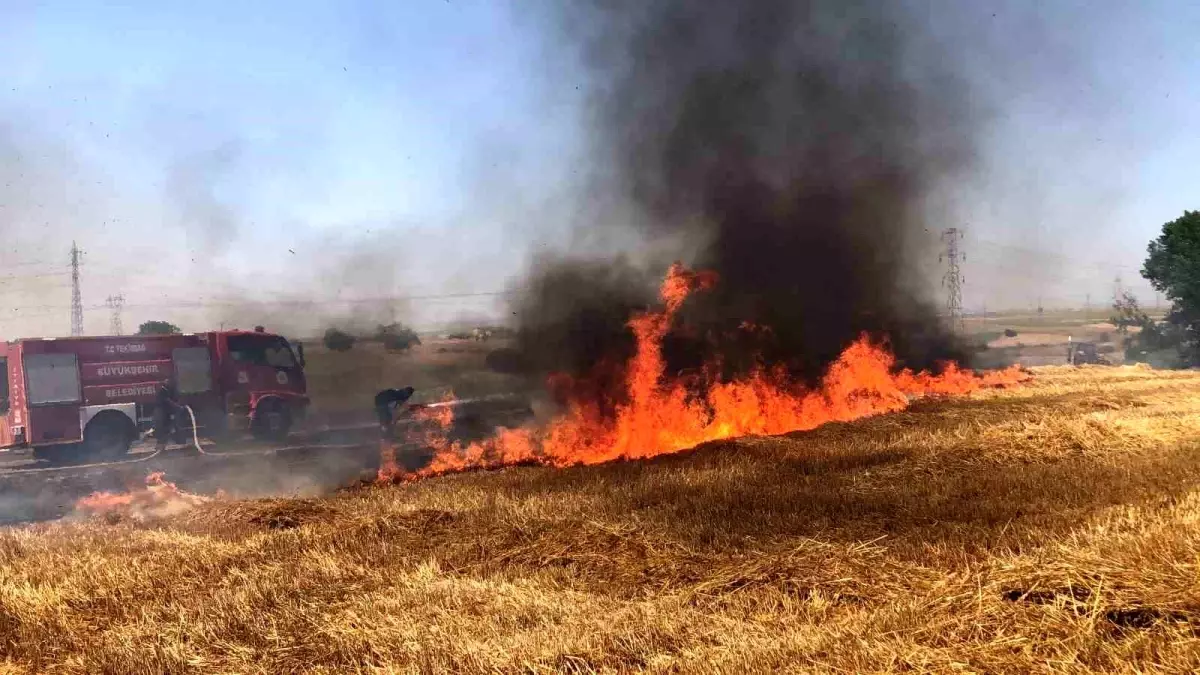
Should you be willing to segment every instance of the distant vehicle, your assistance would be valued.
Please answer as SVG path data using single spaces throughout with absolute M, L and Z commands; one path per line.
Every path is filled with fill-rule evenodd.
M 1075 365 L 1084 365 L 1088 364 L 1105 365 L 1111 365 L 1110 361 L 1099 354 L 1095 343 L 1089 342 L 1070 342 L 1068 348 L 1068 363 Z
M 139 435 L 153 425 L 158 387 L 174 373 L 181 401 L 195 411 L 197 431 L 215 439 L 240 428 L 266 440 L 286 437 L 294 421 L 302 419 L 308 407 L 303 359 L 283 337 L 257 330 L 120 337 L 84 337 L 25 339 L 0 344 L 0 451 L 27 446 L 43 457 L 98 456 L 109 458 L 126 454 Z

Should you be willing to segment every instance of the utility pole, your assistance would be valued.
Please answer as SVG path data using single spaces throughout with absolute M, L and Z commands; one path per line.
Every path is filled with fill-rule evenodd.
M 79 336 L 83 334 L 83 309 L 81 296 L 80 275 L 80 266 L 83 253 L 73 240 L 70 256 L 70 260 L 72 284 L 71 323 L 71 336 Z
M 1090 320 L 1090 293 L 1087 293 L 1085 297 L 1085 320 Z
M 121 319 L 121 313 L 125 300 L 122 294 L 114 296 L 109 296 L 106 300 L 106 305 L 111 309 L 110 326 L 110 334 L 118 336 L 123 335 L 123 327 Z
M 942 232 L 941 238 L 945 246 L 945 251 L 939 258 L 939 263 L 944 256 L 947 263 L 947 270 L 943 278 L 943 285 L 947 290 L 947 310 L 952 327 L 959 332 L 965 332 L 965 326 L 962 314 L 962 292 L 963 278 L 959 264 L 961 260 L 965 260 L 965 256 L 960 253 L 959 243 L 962 231 L 957 228 L 949 228 Z

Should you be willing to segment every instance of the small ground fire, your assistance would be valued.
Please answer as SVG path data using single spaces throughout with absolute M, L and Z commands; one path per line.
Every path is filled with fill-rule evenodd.
M 141 521 L 160 518 L 182 512 L 209 500 L 211 498 L 182 491 L 173 483 L 165 480 L 163 472 L 152 472 L 145 478 L 145 488 L 121 493 L 97 492 L 76 502 L 76 510 L 83 515 L 113 518 L 127 518 L 137 521 Z
M 713 288 L 719 281 L 714 273 L 692 271 L 677 263 L 671 267 L 660 288 L 661 309 L 640 313 L 629 322 L 636 339 L 636 351 L 625 370 L 625 401 L 617 406 L 615 414 L 604 414 L 598 401 L 570 400 L 565 413 L 546 424 L 513 429 L 500 429 L 488 440 L 466 444 L 450 441 L 445 433 L 453 419 L 450 407 L 439 409 L 434 427 L 441 429 L 405 441 L 421 443 L 435 451 L 431 463 L 416 472 L 405 473 L 396 468 L 393 448 L 386 446 L 379 476 L 381 481 L 418 479 L 452 472 L 530 463 L 557 467 L 600 463 L 621 459 L 642 459 L 681 451 L 706 442 L 748 435 L 768 435 L 812 429 L 823 424 L 902 410 L 918 396 L 967 394 L 985 387 L 1013 386 L 1027 377 L 1017 367 L 978 375 L 950 363 L 938 374 L 894 369 L 895 359 L 884 344 L 864 335 L 845 350 L 829 370 L 818 388 L 808 388 L 790 378 L 782 368 L 762 367 L 737 380 L 712 384 L 697 394 L 691 381 L 665 375 L 662 342 L 682 305 L 691 294 Z

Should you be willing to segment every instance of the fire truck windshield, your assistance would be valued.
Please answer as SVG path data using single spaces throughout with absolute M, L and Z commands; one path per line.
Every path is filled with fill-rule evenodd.
M 228 337 L 228 346 L 233 360 L 240 363 L 281 368 L 296 368 L 296 362 L 289 346 L 282 338 L 272 336 L 244 335 L 233 335 Z

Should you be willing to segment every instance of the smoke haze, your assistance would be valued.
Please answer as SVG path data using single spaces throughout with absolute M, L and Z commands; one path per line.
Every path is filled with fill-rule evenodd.
M 691 299 L 686 315 L 689 332 L 678 332 L 668 347 L 672 368 L 688 368 L 717 352 L 734 372 L 752 367 L 756 355 L 814 377 L 863 331 L 888 337 L 902 363 L 919 368 L 964 355 L 941 324 L 915 255 L 930 251 L 922 216 L 923 200 L 939 183 L 971 167 L 978 119 L 966 82 L 951 68 L 954 61 L 898 4 L 831 0 L 695 3 L 678 0 L 643 2 L 575 2 L 564 16 L 566 25 L 594 27 L 582 40 L 583 56 L 593 79 L 595 148 L 607 162 L 594 172 L 598 193 L 620 192 L 640 213 L 638 228 L 647 243 L 669 238 L 693 244 L 689 262 L 720 273 L 718 288 Z M 601 357 L 627 357 L 632 342 L 624 325 L 634 308 L 652 303 L 654 289 L 644 270 L 664 271 L 667 260 L 647 260 L 640 271 L 601 258 L 583 263 L 576 259 L 540 260 L 519 311 L 523 338 L 545 366 L 548 359 L 577 373 Z M 772 329 L 768 332 L 737 331 L 743 321 Z
M 125 294 L 125 330 L 149 319 L 169 320 L 188 330 L 283 321 L 280 330 L 316 333 L 331 319 L 402 320 L 433 329 L 466 315 L 494 321 L 512 315 L 493 297 L 374 306 L 345 299 L 500 291 L 535 259 L 537 271 L 554 271 L 552 249 L 602 264 L 621 251 L 638 274 L 655 280 L 673 258 L 719 268 L 726 280 L 717 293 L 689 304 L 690 323 L 720 329 L 742 317 L 775 324 L 777 345 L 767 350 L 808 372 L 857 328 L 890 329 L 902 355 L 916 363 L 953 350 L 939 334 L 926 334 L 929 297 L 941 300 L 937 251 L 925 234 L 954 224 L 966 228 L 965 305 L 974 311 L 1106 304 L 1118 272 L 1146 304 L 1155 298 L 1137 274 L 1146 243 L 1163 223 L 1190 207 L 1197 45 L 1186 33 L 1200 9 L 1157 0 L 1084 7 L 1079 2 L 1018 0 L 1001 6 L 923 1 L 719 3 L 576 1 L 565 3 L 356 3 L 283 11 L 270 3 L 216 10 L 133 2 L 86 15 L 68 6 L 0 6 L 0 224 L 4 337 L 60 335 L 70 328 L 66 258 L 73 239 L 84 249 L 85 332 L 108 331 L 107 295 Z M 569 350 L 548 360 L 569 365 L 588 360 Z M 524 299 L 511 309 L 528 318 L 537 303 Z

